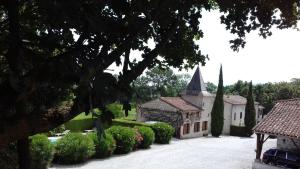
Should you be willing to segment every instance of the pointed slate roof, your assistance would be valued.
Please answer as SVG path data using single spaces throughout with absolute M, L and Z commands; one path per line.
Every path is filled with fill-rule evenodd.
M 203 79 L 199 66 L 198 66 L 193 76 L 186 89 L 186 94 L 189 95 L 198 95 L 200 92 L 205 91 L 206 91 L 206 86 Z

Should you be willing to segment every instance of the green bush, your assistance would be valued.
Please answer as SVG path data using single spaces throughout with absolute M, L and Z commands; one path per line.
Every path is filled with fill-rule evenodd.
M 133 148 L 135 144 L 135 132 L 132 128 L 119 126 L 113 126 L 105 131 L 107 131 L 109 133 L 113 136 L 116 141 L 116 145 L 117 145 L 115 152 L 115 153 L 120 154 L 124 154 L 128 153 L 133 150 Z
M 114 103 L 107 105 L 106 108 L 113 113 L 114 117 L 115 118 L 119 118 L 124 117 L 124 113 L 122 109 L 122 105 L 118 103 Z
M 157 143 L 164 144 L 168 144 L 170 141 L 175 131 L 173 127 L 166 123 L 160 122 L 161 123 L 156 123 L 151 127 L 155 134 L 155 142 Z
M 79 163 L 84 161 L 88 159 L 95 154 L 95 146 L 92 139 L 91 138 L 81 134 L 82 133 L 69 133 L 62 138 L 57 141 L 56 145 L 56 149 L 55 158 L 56 162 L 64 164 L 70 164 Z
M 145 148 L 145 149 L 150 147 L 150 146 L 154 141 L 155 135 L 153 131 L 150 127 L 140 126 L 135 126 L 134 128 L 138 130 L 138 132 L 142 135 L 143 139 L 140 145 L 140 148 Z
M 113 119 L 112 122 L 113 126 L 114 125 L 124 126 L 127 127 L 142 126 L 151 127 L 151 124 L 146 124 L 148 123 L 134 121 L 130 120 L 122 119 Z
M 34 169 L 44 169 L 48 168 L 48 167 L 51 162 L 53 158 L 54 152 L 54 147 L 48 139 L 47 136 L 41 134 L 37 134 L 31 138 L 30 150 L 31 156 L 31 168 Z
M 232 136 L 247 137 L 247 132 L 246 127 L 231 126 L 230 127 L 230 135 Z
M 94 127 L 94 119 L 90 118 L 87 118 L 83 119 L 74 119 L 66 123 L 65 124 L 65 128 L 69 130 L 71 130 L 71 132 L 83 132 L 84 130 L 91 129 Z
M 116 147 L 116 142 L 110 133 L 105 133 L 105 136 L 99 136 L 95 133 L 89 133 L 88 136 L 89 137 L 93 140 L 95 145 L 95 149 L 96 153 L 95 152 L 95 157 L 100 158 L 108 157 L 113 154 L 114 151 Z

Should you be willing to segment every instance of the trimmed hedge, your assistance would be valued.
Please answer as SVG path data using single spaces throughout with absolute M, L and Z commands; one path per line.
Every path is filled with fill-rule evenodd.
M 91 129 L 94 127 L 94 119 L 90 118 L 85 118 L 87 119 L 77 119 L 79 120 L 75 119 L 70 121 L 66 123 L 65 124 L 65 128 L 69 130 L 71 130 L 71 132 L 83 132 L 84 130 Z
M 117 146 L 115 152 L 117 154 L 124 154 L 128 153 L 133 150 L 135 143 L 135 132 L 132 128 L 119 126 L 112 126 L 112 127 L 106 130 L 106 132 L 110 133 L 114 138 L 116 140 L 116 144 Z
M 153 125 L 151 127 L 155 134 L 155 141 L 156 143 L 165 144 L 169 144 L 170 141 L 175 131 L 175 129 L 170 125 L 166 123 L 160 122 L 158 123 L 156 123 Z
M 139 147 L 144 149 L 149 148 L 152 143 L 154 142 L 155 136 L 154 132 L 153 131 L 150 127 L 140 126 L 135 126 L 134 128 L 138 130 L 138 132 L 142 135 L 143 139 Z
M 31 168 L 34 169 L 47 169 L 53 158 L 54 154 L 54 146 L 50 141 L 46 135 L 40 134 L 34 135 L 36 136 L 31 137 L 30 151 L 31 155 Z
M 90 157 L 94 155 L 95 151 L 95 146 L 92 139 L 80 133 L 69 133 L 62 138 L 57 141 L 55 148 L 56 149 L 55 156 L 55 161 L 59 163 L 66 164 L 73 164 L 83 162 L 90 158 Z
M 151 124 L 146 124 L 148 123 L 134 121 L 123 119 L 113 119 L 112 121 L 112 125 L 116 125 L 128 127 L 141 126 L 151 127 L 153 125 Z
M 103 158 L 108 157 L 112 155 L 116 148 L 116 142 L 112 136 L 112 135 L 106 132 L 105 135 L 106 136 L 98 136 L 97 133 L 89 133 L 88 136 L 89 137 L 94 141 L 95 147 L 95 152 L 96 150 L 95 157 L 98 158 Z
M 246 127 L 243 127 L 233 126 L 231 124 L 230 129 L 230 135 L 232 136 L 247 137 L 247 132 Z

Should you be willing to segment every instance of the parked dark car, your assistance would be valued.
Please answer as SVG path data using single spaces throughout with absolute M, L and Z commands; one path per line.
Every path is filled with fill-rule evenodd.
M 292 152 L 276 149 L 268 149 L 263 155 L 263 162 L 267 164 L 270 163 L 280 166 L 283 166 L 294 169 L 299 169 L 300 167 L 300 155 Z

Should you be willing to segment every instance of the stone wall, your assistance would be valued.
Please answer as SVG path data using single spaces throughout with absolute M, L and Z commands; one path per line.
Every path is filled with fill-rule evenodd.
M 140 108 L 138 112 L 137 121 L 143 121 L 141 122 L 150 121 L 156 121 L 165 122 L 169 124 L 175 128 L 175 132 L 179 134 L 181 125 L 183 124 L 183 118 L 181 113 L 179 112 L 168 112 L 159 110 L 155 110 L 151 109 Z
M 299 152 L 300 150 L 297 148 L 300 148 L 300 139 L 293 139 L 295 143 L 294 145 L 293 141 L 290 138 L 279 136 L 277 138 L 277 148 L 279 149 L 291 151 L 297 151 Z

